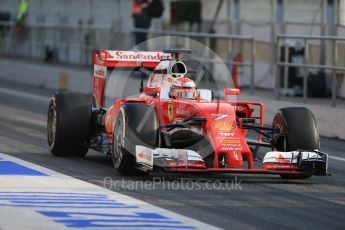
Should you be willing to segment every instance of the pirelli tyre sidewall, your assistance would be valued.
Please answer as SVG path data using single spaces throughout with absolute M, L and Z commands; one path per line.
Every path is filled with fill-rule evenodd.
M 273 128 L 280 129 L 283 133 L 285 137 L 285 143 L 282 141 L 278 141 L 278 144 L 273 148 L 279 151 L 291 151 L 302 150 L 309 151 L 318 150 L 320 147 L 320 139 L 318 130 L 315 118 L 312 112 L 306 108 L 302 107 L 289 107 L 287 108 L 283 108 L 278 111 L 273 120 Z M 312 175 L 282 175 L 281 174 L 282 178 L 293 179 L 304 179 L 309 177 Z
M 155 109 L 151 106 L 141 103 L 126 103 L 120 110 L 114 123 L 113 136 L 112 156 L 114 167 L 121 175 L 133 176 L 134 175 L 139 176 L 148 174 L 137 169 L 136 170 L 135 148 L 136 144 L 152 148 L 156 148 L 158 144 L 159 124 Z
M 76 156 L 78 157 L 85 156 L 88 150 L 88 145 L 90 140 L 93 97 L 90 95 L 82 93 L 60 92 L 55 94 L 54 94 L 49 103 L 47 125 L 47 138 L 49 147 L 52 154 L 58 156 Z

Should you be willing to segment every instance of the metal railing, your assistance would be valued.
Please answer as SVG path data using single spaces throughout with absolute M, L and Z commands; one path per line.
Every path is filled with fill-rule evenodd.
M 276 69 L 276 95 L 278 100 L 280 99 L 281 89 L 280 85 L 281 83 L 281 77 L 279 69 L 281 67 L 287 69 L 290 67 L 295 67 L 305 69 L 312 69 L 327 70 L 331 71 L 332 81 L 331 94 L 332 92 L 332 107 L 336 106 L 337 90 L 337 81 L 336 72 L 345 72 L 345 67 L 336 65 L 337 60 L 337 41 L 345 41 L 345 38 L 341 37 L 327 36 L 311 36 L 289 35 L 277 35 L 276 38 Z M 323 43 L 328 40 L 331 41 L 331 65 L 322 64 L 318 65 L 312 64 L 307 64 L 308 60 L 308 47 L 309 41 L 320 41 L 318 42 Z M 302 40 L 305 48 L 303 63 L 293 63 L 289 62 L 288 58 L 289 54 L 288 55 L 289 50 L 285 48 L 285 55 L 284 62 L 280 61 L 281 55 L 280 49 L 282 40 L 286 41 L 288 39 Z M 303 98 L 303 102 L 307 103 L 308 85 L 308 75 L 303 73 L 303 88 L 302 92 Z M 284 88 L 287 88 L 288 75 L 286 70 L 284 74 Z M 320 46 L 325 45 L 325 44 L 320 44 Z
M 0 54 L 8 56 L 28 58 L 31 59 L 44 60 L 48 48 L 54 55 L 54 62 L 83 66 L 91 64 L 92 54 L 93 50 L 97 48 L 111 48 L 116 42 L 111 40 L 112 37 L 119 40 L 119 36 L 112 26 L 104 26 L 100 25 L 95 26 L 89 25 L 67 25 L 40 23 L 31 24 L 24 27 L 22 32 L 17 33 L 15 29 L 15 23 L 11 22 L 0 22 L 2 29 L 0 35 Z

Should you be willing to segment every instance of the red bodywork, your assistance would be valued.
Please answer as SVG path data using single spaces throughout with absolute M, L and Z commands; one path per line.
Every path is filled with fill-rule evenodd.
M 195 167 L 181 168 L 169 168 L 169 170 L 180 171 L 198 171 L 221 172 L 254 173 L 277 174 L 288 173 L 290 174 L 299 173 L 297 165 L 291 164 L 282 166 L 281 164 L 267 164 L 258 169 L 254 169 L 253 158 L 253 154 L 246 141 L 247 129 L 242 129 L 240 117 L 259 117 L 260 125 L 263 126 L 264 118 L 264 108 L 263 103 L 258 102 L 240 101 L 221 100 L 210 102 L 204 102 L 199 100 L 173 99 L 162 99 L 146 94 L 144 89 L 144 97 L 133 98 L 129 99 L 121 98 L 116 100 L 107 110 L 104 121 L 106 135 L 110 143 L 112 143 L 113 129 L 118 113 L 121 108 L 125 103 L 132 102 L 144 103 L 153 106 L 157 113 L 160 124 L 172 124 L 189 116 L 193 115 L 207 118 L 207 122 L 202 123 L 201 128 L 205 136 L 207 136 L 213 146 L 214 154 L 213 167 L 207 168 L 203 165 L 196 165 Z M 140 53 L 120 51 L 112 51 L 100 50 L 95 52 L 94 57 L 94 61 L 95 69 L 93 79 L 93 91 L 98 107 L 103 108 L 104 89 L 107 76 L 107 67 L 145 67 L 151 69 L 155 67 L 159 64 L 161 59 L 170 57 L 170 55 L 158 52 L 144 52 Z M 234 89 L 227 89 L 223 91 L 225 95 L 238 95 L 240 90 Z M 226 155 L 226 163 L 227 167 L 220 167 L 219 163 L 222 155 Z M 261 141 L 262 136 L 259 135 L 257 142 Z M 244 167 L 244 162 L 247 162 L 246 167 Z

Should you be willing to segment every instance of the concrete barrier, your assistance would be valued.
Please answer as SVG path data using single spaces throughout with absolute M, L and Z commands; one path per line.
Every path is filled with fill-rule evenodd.
M 81 69 L 62 66 L 46 65 L 38 63 L 6 59 L 0 59 L 0 80 L 3 79 L 9 80 L 15 82 L 19 82 L 54 89 L 63 89 L 80 92 L 91 92 L 92 84 L 92 69 Z M 264 102 L 265 106 L 265 123 L 270 124 L 277 110 L 284 107 L 307 107 L 313 112 L 318 123 L 319 131 L 322 136 L 336 138 L 345 139 L 345 122 L 344 118 L 345 112 L 345 108 L 333 108 L 328 104 L 326 105 L 306 104 L 294 102 L 280 101 L 261 96 L 252 96 L 244 94 L 241 95 L 241 99 Z M 109 83 L 106 95 L 112 97 L 123 95 L 124 92 L 131 94 L 135 94 L 139 85 L 139 79 L 137 83 L 134 79 L 129 79 L 119 78 L 119 80 L 113 79 Z
M 90 92 L 92 84 L 92 69 L 87 70 L 87 69 L 74 68 L 70 67 L 49 65 L 41 63 L 36 63 L 19 60 L 7 59 L 0 59 L 0 79 L 4 79 L 9 80 L 15 82 L 19 82 L 52 89 L 70 90 L 78 92 Z

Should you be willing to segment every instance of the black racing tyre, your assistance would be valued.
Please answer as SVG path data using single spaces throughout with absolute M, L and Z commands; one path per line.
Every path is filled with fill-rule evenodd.
M 135 152 L 135 145 L 142 145 L 150 148 L 154 148 L 158 145 L 159 125 L 155 109 L 151 106 L 140 103 L 130 103 L 123 105 L 118 114 L 113 131 L 113 139 L 112 158 L 114 167 L 119 174 L 126 176 L 140 176 L 145 175 L 148 173 L 136 169 Z
M 282 143 L 278 143 L 275 147 L 278 151 L 292 151 L 301 150 L 312 151 L 320 148 L 320 140 L 317 125 L 314 116 L 311 111 L 306 108 L 300 107 L 289 107 L 280 109 L 273 119 L 273 128 L 280 129 L 285 136 L 286 146 Z
M 82 93 L 62 92 L 54 94 L 49 103 L 47 125 L 47 138 L 49 147 L 52 154 L 58 156 L 72 156 L 81 157 L 85 156 L 88 150 L 88 146 L 90 139 L 91 122 L 93 98 L 91 95 Z
M 306 108 L 302 107 L 289 107 L 280 109 L 274 118 L 272 126 L 276 129 L 280 129 L 284 135 L 278 139 L 276 143 L 273 147 L 278 151 L 291 151 L 302 150 L 309 151 L 318 150 L 320 147 L 320 140 L 317 126 L 315 118 L 312 112 Z M 281 175 L 282 178 L 289 179 L 305 179 L 311 177 L 311 175 Z

